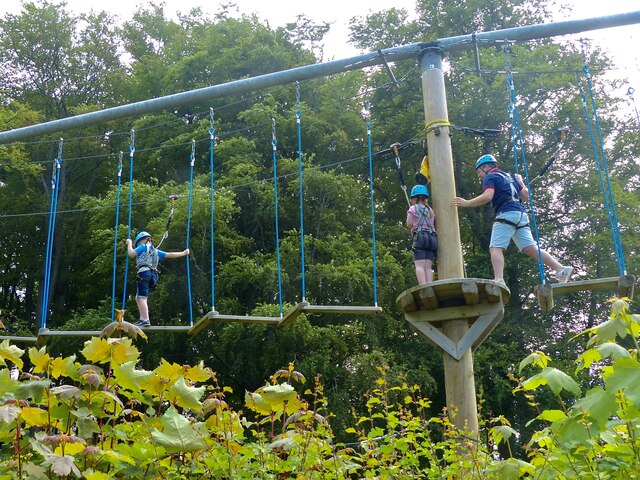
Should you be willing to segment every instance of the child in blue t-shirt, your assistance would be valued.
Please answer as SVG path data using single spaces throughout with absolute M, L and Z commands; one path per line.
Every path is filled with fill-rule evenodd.
M 153 246 L 153 240 L 151 236 L 148 232 L 144 231 L 138 234 L 135 239 L 135 249 L 131 239 L 126 240 L 127 248 L 129 257 L 136 257 L 137 277 L 137 286 L 136 301 L 139 311 L 139 320 L 134 325 L 141 327 L 149 327 L 151 324 L 149 317 L 149 310 L 147 300 L 149 293 L 154 289 L 157 284 L 159 275 L 157 267 L 160 260 L 164 258 L 177 258 L 189 255 L 190 250 L 186 249 L 181 252 L 166 252 L 158 249 Z

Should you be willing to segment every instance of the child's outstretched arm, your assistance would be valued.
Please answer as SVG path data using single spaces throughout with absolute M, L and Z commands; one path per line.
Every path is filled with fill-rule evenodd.
M 180 252 L 166 252 L 166 258 L 178 258 L 186 256 L 190 254 L 190 249 L 186 249 Z

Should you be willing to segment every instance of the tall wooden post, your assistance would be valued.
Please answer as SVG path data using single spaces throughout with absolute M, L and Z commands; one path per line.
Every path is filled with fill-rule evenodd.
M 437 263 L 439 280 L 464 277 L 463 259 L 457 208 L 452 203 L 456 191 L 449 128 L 436 126 L 448 124 L 448 117 L 444 77 L 442 69 L 442 50 L 437 47 L 425 49 L 421 59 L 421 73 L 426 124 L 428 128 L 427 141 L 429 152 L 431 185 L 433 206 L 436 213 L 439 248 Z M 464 429 L 476 435 L 478 431 L 478 422 L 472 351 L 469 348 L 459 360 L 446 353 L 443 354 L 444 362 L 446 399 L 450 414 L 457 412 L 452 422 L 459 428 Z M 461 340 L 469 329 L 469 319 L 454 319 L 443 322 L 442 331 L 453 343 Z

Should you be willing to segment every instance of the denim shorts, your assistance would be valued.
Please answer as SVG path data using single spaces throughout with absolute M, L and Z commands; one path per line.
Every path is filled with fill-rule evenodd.
M 528 216 L 525 212 L 515 211 L 510 211 L 497 214 L 496 219 L 503 219 L 518 225 L 519 228 L 506 223 L 494 222 L 491 235 L 490 248 L 495 248 L 506 249 L 512 239 L 520 251 L 529 246 L 537 244 L 533 238 L 529 224 Z
M 150 292 L 156 287 L 158 280 L 159 276 L 157 271 L 151 270 L 147 270 L 137 273 L 137 291 L 136 298 L 147 298 Z

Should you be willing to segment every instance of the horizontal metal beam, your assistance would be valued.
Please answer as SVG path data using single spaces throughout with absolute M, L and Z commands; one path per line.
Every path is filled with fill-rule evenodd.
M 533 25 L 445 38 L 429 43 L 422 42 L 380 50 L 344 59 L 304 66 L 244 79 L 133 103 L 21 128 L 0 133 L 0 144 L 23 140 L 34 137 L 82 127 L 100 124 L 110 121 L 170 109 L 189 104 L 204 103 L 217 98 L 242 94 L 276 86 L 335 74 L 417 57 L 427 48 L 440 48 L 444 51 L 453 51 L 473 48 L 474 43 L 479 47 L 498 41 L 510 40 L 523 41 L 640 23 L 640 11 L 609 16 Z

